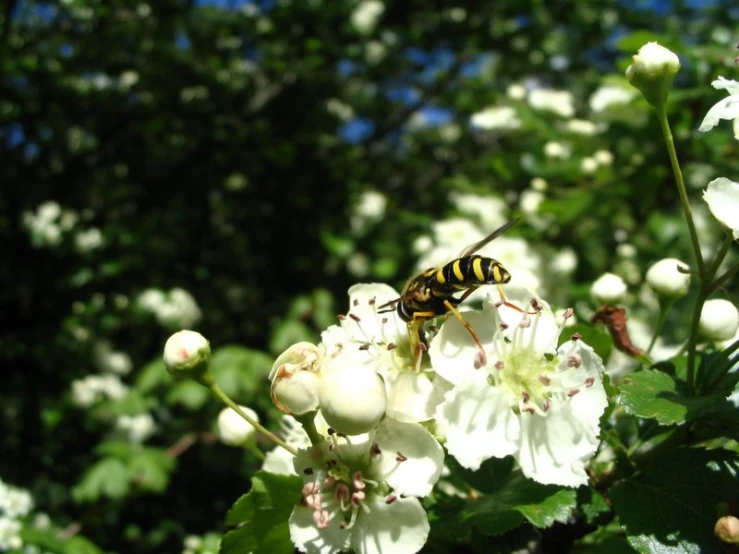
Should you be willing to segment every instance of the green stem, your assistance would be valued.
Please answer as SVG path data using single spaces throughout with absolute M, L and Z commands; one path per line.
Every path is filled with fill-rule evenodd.
M 325 441 L 325 438 L 319 434 L 315 426 L 315 422 L 316 410 L 299 416 L 293 416 L 303 427 L 307 434 L 311 442 L 311 444 L 315 446 Z
M 683 210 L 688 227 L 693 250 L 696 261 L 699 274 L 702 278 L 705 274 L 705 269 L 697 234 L 680 166 L 678 161 L 672 133 L 669 124 L 664 106 L 663 105 L 656 108 L 658 119 L 665 141 L 673 172 L 677 186 Z
M 724 284 L 728 280 L 732 278 L 739 270 L 739 262 L 738 262 L 723 274 L 715 279 L 715 280 L 708 284 L 707 288 L 709 292 L 713 292 Z
M 651 353 L 651 351 L 655 344 L 657 339 L 661 333 L 665 320 L 667 311 L 672 303 L 672 299 L 666 299 L 663 297 L 659 297 L 659 309 L 658 318 L 656 322 L 654 332 L 649 345 L 647 349 L 647 354 Z
M 664 104 L 656 107 L 658 119 L 663 134 L 680 198 L 681 203 L 688 228 L 694 256 L 696 263 L 699 286 L 699 290 L 694 307 L 688 344 L 687 379 L 689 387 L 694 388 L 695 381 L 696 348 L 698 337 L 698 325 L 703 304 L 707 296 L 705 284 L 707 281 L 705 264 L 701 252 L 697 234 L 682 174 L 677 157 L 675 146 L 665 109 Z
M 297 455 L 297 450 L 288 444 L 248 415 L 222 391 L 218 385 L 212 382 L 209 386 L 210 390 L 225 404 L 237 413 L 247 422 L 251 425 L 259 432 L 268 438 L 277 445 L 285 449 L 293 455 Z
M 716 255 L 707 272 L 706 277 L 709 281 L 714 277 L 719 268 L 721 264 L 724 260 L 730 249 L 734 241 L 732 234 L 727 234 L 724 242 L 719 250 Z
M 245 447 L 246 450 L 252 454 L 261 461 L 265 461 L 265 455 L 256 445 L 251 442 L 249 442 Z

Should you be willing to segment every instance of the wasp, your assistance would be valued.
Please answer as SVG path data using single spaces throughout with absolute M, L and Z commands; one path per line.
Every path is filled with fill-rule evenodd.
M 400 318 L 407 323 L 411 347 L 416 357 L 415 368 L 419 369 L 422 352 L 428 348 L 424 330 L 424 323 L 433 318 L 451 313 L 461 322 L 470 334 L 478 347 L 480 356 L 475 363 L 480 366 L 485 364 L 485 354 L 477 334 L 457 309 L 458 305 L 480 286 L 491 284 L 497 284 L 502 302 L 516 309 L 520 309 L 506 302 L 501 285 L 510 281 L 511 275 L 498 260 L 474 254 L 475 252 L 506 232 L 520 220 L 516 219 L 503 225 L 478 242 L 466 248 L 457 258 L 438 268 L 429 269 L 409 280 L 406 284 L 400 297 L 386 303 L 379 307 L 379 313 L 385 313 L 396 310 Z M 453 296 L 461 291 L 461 296 Z

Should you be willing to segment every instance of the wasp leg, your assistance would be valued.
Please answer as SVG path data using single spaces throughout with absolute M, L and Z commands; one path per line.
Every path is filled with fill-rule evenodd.
M 475 368 L 478 369 L 487 363 L 487 358 L 481 343 L 477 335 L 469 323 L 464 318 L 452 303 L 447 300 L 444 300 L 444 305 L 464 326 L 470 334 L 478 348 L 479 352 L 475 360 Z
M 429 319 L 437 315 L 434 311 L 427 311 L 425 312 L 414 312 L 412 320 L 407 323 L 409 335 L 411 351 L 415 354 L 414 367 L 414 372 L 420 372 L 422 356 L 423 352 L 427 350 L 427 343 L 422 325 Z
M 530 315 L 535 315 L 538 313 L 537 311 L 531 312 L 523 309 L 507 301 L 501 284 L 497 284 L 498 289 L 501 299 L 498 305 L 504 305 L 508 307 L 513 309 L 518 312 Z

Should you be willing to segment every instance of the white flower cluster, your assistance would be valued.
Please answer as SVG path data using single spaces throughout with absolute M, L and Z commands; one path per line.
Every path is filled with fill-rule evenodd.
M 33 507 L 33 499 L 30 493 L 23 489 L 9 485 L 0 480 L 0 551 L 4 551 L 14 549 L 19 549 L 24 545 L 20 534 L 22 527 L 21 519 L 29 513 Z
M 37 248 L 56 247 L 61 243 L 65 235 L 72 232 L 80 219 L 77 213 L 68 209 L 62 209 L 58 203 L 53 201 L 47 201 L 38 206 L 35 211 L 24 211 L 23 216 L 23 225 L 29 233 L 32 244 Z M 87 229 L 76 229 L 74 236 L 74 245 L 76 250 L 83 254 L 101 247 L 104 243 L 104 238 L 99 228 L 91 227 Z
M 558 338 L 571 311 L 557 319 L 547 303 L 523 288 L 506 287 L 507 303 L 488 295 L 481 310 L 465 310 L 461 314 L 479 338 L 479 344 L 456 317 L 447 317 L 437 330 L 427 329 L 428 353 L 418 358 L 410 343 L 407 326 L 396 310 L 387 308 L 400 294 L 385 284 L 359 284 L 349 289 L 349 312 L 323 333 L 320 346 L 300 342 L 278 357 L 271 374 L 273 401 L 285 412 L 304 417 L 315 412 L 327 422 L 315 426 L 324 440 L 307 447 L 307 434 L 291 427 L 286 434 L 287 442 L 300 448 L 293 467 L 304 483 L 301 503 L 294 508 L 289 524 L 292 541 L 302 552 L 324 554 L 353 550 L 359 554 L 414 553 L 423 548 L 429 532 L 429 521 L 419 499 L 430 494 L 443 471 L 444 451 L 440 442 L 425 427 L 435 427 L 446 449 L 464 467 L 475 470 L 487 458 L 514 455 L 524 475 L 539 482 L 574 487 L 587 483 L 586 465 L 598 449 L 599 419 L 608 403 L 602 382 L 603 364 L 593 350 L 576 335 L 558 347 Z M 287 472 L 285 460 L 275 454 L 268 465 L 281 473 Z
M 28 230 L 33 245 L 38 248 L 47 247 L 54 247 L 60 244 L 64 234 L 72 230 L 78 220 L 78 216 L 74 211 L 63 209 L 57 202 L 50 201 L 40 204 L 34 212 L 28 211 L 23 212 L 23 225 Z
M 124 433 L 128 441 L 133 444 L 140 444 L 146 441 L 156 430 L 156 425 L 151 414 L 147 413 L 143 413 L 135 416 L 123 415 L 118 417 L 116 421 L 116 429 Z
M 152 288 L 144 291 L 138 296 L 136 303 L 142 309 L 153 314 L 159 323 L 164 327 L 171 329 L 189 328 L 202 318 L 202 313 L 193 296 L 187 291 L 181 288 L 174 288 L 167 292 Z
M 115 374 L 106 374 L 102 375 L 89 375 L 81 379 L 74 380 L 71 384 L 73 402 L 79 407 L 83 408 L 87 408 L 104 399 L 119 400 L 126 396 L 129 390 L 127 386 L 123 384 L 119 376 Z

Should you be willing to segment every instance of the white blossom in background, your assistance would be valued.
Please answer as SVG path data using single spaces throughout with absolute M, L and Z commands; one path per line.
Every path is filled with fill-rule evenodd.
M 361 371 L 367 383 L 373 383 L 365 370 L 369 368 L 381 377 L 385 388 L 386 405 L 385 412 L 388 416 L 403 422 L 418 422 L 430 420 L 444 390 L 445 382 L 435 377 L 424 365 L 419 373 L 414 371 L 415 357 L 410 348 L 406 323 L 401 320 L 395 309 L 380 314 L 377 309 L 384 304 L 399 297 L 399 293 L 386 284 L 356 284 L 349 289 L 349 312 L 340 318 L 340 324 L 329 327 L 321 336 L 327 359 L 332 371 Z M 382 400 L 379 396 L 379 391 L 375 391 L 373 402 L 377 402 L 377 411 Z M 371 404 L 365 413 L 370 414 L 374 411 Z
M 674 258 L 665 258 L 652 265 L 648 270 L 645 277 L 647 283 L 653 290 L 659 294 L 670 297 L 679 297 L 687 294 L 690 283 L 691 277 L 689 273 L 679 271 L 678 268 L 688 271 L 688 266 L 683 262 Z
M 19 549 L 24 545 L 21 536 L 22 523 L 18 520 L 30 513 L 33 508 L 33 499 L 31 495 L 27 490 L 7 484 L 0 480 L 0 551 L 5 551 L 13 549 Z
M 724 341 L 729 339 L 734 336 L 739 328 L 739 311 L 733 303 L 724 299 L 712 299 L 705 302 L 702 309 L 699 322 L 699 330 L 702 335 L 709 340 L 716 342 Z
M 589 100 L 589 105 L 591 110 L 596 113 L 601 113 L 616 108 L 620 108 L 628 104 L 637 96 L 637 92 L 633 89 L 618 85 L 608 84 L 604 84 L 595 91 L 591 96 Z
M 481 229 L 487 229 L 491 232 L 502 225 L 507 222 L 507 207 L 505 202 L 500 198 L 493 196 L 468 193 L 453 193 L 450 198 L 452 202 L 459 211 L 474 218 L 479 225 Z
M 433 369 L 454 385 L 436 411 L 437 430 L 446 438 L 446 448 L 465 468 L 476 470 L 487 458 L 514 455 L 524 475 L 541 483 L 575 487 L 587 483 L 585 466 L 598 448 L 599 419 L 608 404 L 602 381 L 603 363 L 591 348 L 576 336 L 556 348 L 562 328 L 548 304 L 523 289 L 506 287 L 507 300 L 527 312 L 521 312 L 504 305 L 496 307 L 496 299 L 491 297 L 482 310 L 463 314 L 475 330 L 484 348 L 483 357 L 467 331 L 456 318 L 446 319 L 430 346 L 429 352 Z
M 354 206 L 353 213 L 350 219 L 351 226 L 354 232 L 359 234 L 365 232 L 368 226 L 378 222 L 384 217 L 387 204 L 387 197 L 382 193 L 375 191 L 365 191 L 360 196 Z
M 87 408 L 98 402 L 106 399 L 115 400 L 119 400 L 128 394 L 129 389 L 126 385 L 122 383 L 118 375 L 110 374 L 103 375 L 90 375 L 82 379 L 74 380 L 71 384 L 72 399 L 75 405 L 82 408 Z
M 125 352 L 119 351 L 114 351 L 109 343 L 105 341 L 99 341 L 94 348 L 94 357 L 96 365 L 101 372 L 108 373 L 113 373 L 119 375 L 127 375 L 133 368 L 133 364 L 129 356 Z
M 515 83 L 510 85 L 506 88 L 506 96 L 514 100 L 523 100 L 526 96 L 526 88 L 519 84 Z
M 303 479 L 302 502 L 294 508 L 289 520 L 290 536 L 296 547 L 307 554 L 329 554 L 352 550 L 358 554 L 415 554 L 426 542 L 430 528 L 427 516 L 418 498 L 430 494 L 442 471 L 444 454 L 440 445 L 424 427 L 416 423 L 402 423 L 386 418 L 373 433 L 347 439 L 335 437 L 330 441 L 300 451 L 295 459 L 295 471 Z
M 528 96 L 528 102 L 531 107 L 536 110 L 554 113 L 562 117 L 570 118 L 575 114 L 574 101 L 574 97 L 571 92 L 565 90 L 543 89 L 533 89 Z
M 555 159 L 568 159 L 571 155 L 571 150 L 570 146 L 557 141 L 550 141 L 544 144 L 544 153 L 548 158 Z
M 193 296 L 186 290 L 179 288 L 174 288 L 167 292 L 157 289 L 148 289 L 144 291 L 137 297 L 136 302 L 140 308 L 153 314 L 159 323 L 163 326 L 170 329 L 179 329 L 191 327 L 202 318 L 202 313 Z
M 23 225 L 29 233 L 32 244 L 37 248 L 57 246 L 62 240 L 64 232 L 69 229 L 62 228 L 62 217 L 64 213 L 73 213 L 67 211 L 63 212 L 61 206 L 56 202 L 50 200 L 39 205 L 35 211 L 23 211 L 22 220 Z
M 598 128 L 592 121 L 579 119 L 570 119 L 565 122 L 563 126 L 564 130 L 573 134 L 588 136 L 593 136 L 598 132 Z
M 369 34 L 374 30 L 380 17 L 385 12 L 385 7 L 384 3 L 378 0 L 361 0 L 351 15 L 350 19 L 353 26 L 357 31 L 363 34 Z
M 618 275 L 611 273 L 605 273 L 598 278 L 591 286 L 590 292 L 594 299 L 605 304 L 614 303 L 623 299 L 627 291 L 627 286 L 624 280 Z
M 580 164 L 581 171 L 585 174 L 590 174 L 594 173 L 598 168 L 598 162 L 592 157 L 586 156 L 581 159 Z
M 254 427 L 240 416 L 236 411 L 229 407 L 222 409 L 217 418 L 217 429 L 219 439 L 225 444 L 231 446 L 242 446 L 256 435 Z M 258 415 L 251 408 L 240 405 L 241 410 L 257 422 L 259 421 Z
M 739 183 L 735 182 L 723 177 L 712 180 L 703 195 L 703 198 L 715 218 L 725 226 L 731 230 L 735 239 L 739 240 Z
M 87 253 L 99 248 L 104 245 L 104 241 L 102 233 L 98 228 L 93 227 L 84 231 L 80 231 L 75 234 L 74 240 L 77 251 L 81 253 Z
M 710 108 L 700 126 L 699 131 L 704 132 L 708 131 L 717 126 L 720 120 L 728 120 L 733 122 L 734 137 L 739 141 L 739 81 L 726 79 L 720 76 L 719 78 L 711 83 L 713 87 L 719 90 L 726 90 L 729 94 L 729 96 L 721 100 Z
M 331 98 L 326 101 L 326 110 L 338 119 L 342 121 L 348 121 L 354 117 L 354 110 L 352 106 L 343 102 L 336 98 Z
M 609 166 L 613 164 L 614 158 L 613 154 L 607 150 L 597 150 L 593 155 L 593 157 L 600 166 Z
M 116 423 L 116 428 L 127 436 L 128 441 L 133 444 L 140 444 L 146 441 L 149 437 L 153 435 L 156 430 L 156 425 L 152 416 L 148 413 L 144 413 L 135 416 L 123 415 L 117 418 Z
M 470 118 L 470 125 L 474 128 L 486 131 L 495 130 L 514 130 L 520 128 L 521 122 L 516 113 L 514 108 L 507 106 L 493 107 L 495 106 L 484 109 L 471 115 Z

